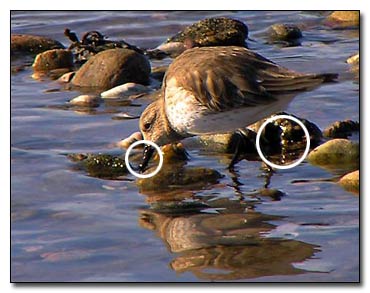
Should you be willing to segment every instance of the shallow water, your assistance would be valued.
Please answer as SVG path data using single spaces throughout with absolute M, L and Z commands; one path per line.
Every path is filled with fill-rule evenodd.
M 95 178 L 78 169 L 65 155 L 69 153 L 122 153 L 114 144 L 138 129 L 138 120 L 113 120 L 112 112 L 126 112 L 138 116 L 148 101 L 138 100 L 142 107 L 118 107 L 102 105 L 91 113 L 57 109 L 80 92 L 60 90 L 60 85 L 50 80 L 39 81 L 32 79 L 32 67 L 27 68 L 11 75 L 11 143 L 12 281 L 211 281 L 331 281 L 359 281 L 359 196 L 344 190 L 330 179 L 337 178 L 337 173 L 313 166 L 305 162 L 293 169 L 276 171 L 269 180 L 268 188 L 280 190 L 285 196 L 272 197 L 256 192 L 267 184 L 267 176 L 261 168 L 261 162 L 243 160 L 237 165 L 233 174 L 225 170 L 231 156 L 208 154 L 196 148 L 190 148 L 188 167 L 207 167 L 218 171 L 224 176 L 214 182 L 204 182 L 194 185 L 149 192 L 139 187 L 132 175 L 112 180 Z M 248 25 L 250 32 L 249 47 L 279 64 L 304 72 L 336 72 L 340 74 L 339 82 L 302 94 L 291 103 L 287 112 L 312 121 L 322 129 L 334 121 L 348 119 L 359 120 L 359 86 L 345 59 L 359 51 L 359 30 L 334 30 L 322 24 L 324 14 L 308 12 L 269 12 L 265 11 L 243 12 L 139 12 L 90 12 L 66 11 L 24 12 L 18 11 L 11 14 L 11 33 L 39 34 L 49 36 L 68 46 L 70 42 L 62 35 L 66 26 L 80 35 L 89 30 L 98 30 L 113 40 L 123 39 L 129 43 L 145 48 L 153 48 L 185 26 L 205 17 L 216 16 L 228 16 L 240 19 Z M 301 25 L 304 36 L 301 47 L 289 47 L 267 44 L 263 33 L 269 25 L 280 22 L 291 23 Z M 152 62 L 152 67 L 170 63 L 169 59 Z

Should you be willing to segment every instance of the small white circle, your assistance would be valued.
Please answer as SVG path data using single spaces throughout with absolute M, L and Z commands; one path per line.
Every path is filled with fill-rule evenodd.
M 163 154 L 159 146 L 158 145 L 151 141 L 145 140 L 139 140 L 130 145 L 126 152 L 125 157 L 125 163 L 128 170 L 131 174 L 139 178 L 149 178 L 155 175 L 159 172 L 163 165 Z M 146 174 L 141 174 L 134 171 L 131 167 L 129 163 L 129 155 L 133 148 L 140 144 L 145 144 L 153 146 L 156 150 L 159 155 L 159 163 L 157 167 L 152 173 Z
M 257 133 L 256 141 L 256 145 L 257 151 L 262 160 L 268 165 L 274 168 L 279 169 L 289 169 L 294 167 L 298 165 L 305 159 L 308 154 L 310 147 L 310 136 L 308 131 L 304 124 L 298 119 L 292 116 L 288 115 L 277 115 L 275 116 L 270 118 L 265 121 L 259 129 Z M 306 137 L 306 147 L 304 152 L 301 158 L 293 163 L 289 165 L 278 165 L 271 162 L 266 159 L 261 150 L 260 145 L 260 137 L 264 128 L 265 128 L 267 124 L 276 120 L 278 119 L 286 119 L 291 120 L 295 122 L 300 125 L 304 132 Z

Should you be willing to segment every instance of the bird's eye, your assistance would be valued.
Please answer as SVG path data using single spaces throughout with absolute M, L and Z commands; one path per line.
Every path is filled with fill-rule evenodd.
M 148 122 L 144 124 L 144 130 L 147 131 L 151 128 L 151 123 Z

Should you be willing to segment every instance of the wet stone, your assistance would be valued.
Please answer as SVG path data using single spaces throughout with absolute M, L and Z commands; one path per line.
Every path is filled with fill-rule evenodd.
M 331 125 L 324 129 L 323 134 L 325 137 L 334 138 L 347 138 L 352 135 L 352 132 L 356 132 L 360 130 L 360 127 L 359 122 L 357 122 L 350 120 L 347 120 L 343 121 L 337 121 Z
M 11 55 L 13 56 L 27 54 L 35 55 L 42 52 L 53 49 L 62 49 L 65 47 L 61 43 L 48 37 L 32 35 L 20 34 L 11 34 Z
M 349 140 L 345 139 L 340 139 L 336 139 L 330 140 L 311 151 L 307 157 L 307 160 L 311 163 L 315 165 L 323 166 L 328 165 L 336 165 L 339 167 L 350 164 L 355 166 L 359 164 L 359 155 L 360 155 L 358 143 L 354 143 Z
M 120 157 L 107 154 L 71 154 L 67 156 L 71 161 L 75 162 L 91 176 L 99 178 L 112 179 L 128 174 L 124 159 Z
M 339 181 L 338 183 L 346 190 L 352 192 L 358 193 L 359 191 L 359 170 L 357 170 L 343 176 Z
M 71 82 L 76 86 L 85 87 L 94 87 L 103 90 L 107 90 L 126 83 L 131 82 L 142 84 L 146 84 L 149 82 L 150 64 L 146 57 L 132 50 L 126 49 L 111 49 L 99 53 L 88 60 L 76 73 Z
M 73 68 L 74 65 L 73 60 L 73 56 L 71 52 L 67 50 L 63 49 L 52 49 L 54 50 L 49 50 L 44 52 L 37 55 L 32 66 L 35 72 L 36 71 L 48 71 L 56 69 L 66 68 L 69 69 Z
M 330 25 L 341 27 L 358 27 L 360 23 L 360 12 L 358 11 L 334 11 L 326 18 L 326 22 Z
M 202 20 L 191 25 L 186 28 L 167 40 L 163 45 L 158 47 L 158 49 L 166 52 L 174 52 L 176 56 L 183 51 L 192 47 L 213 46 L 245 46 L 245 40 L 248 35 L 248 28 L 243 22 L 229 18 L 221 17 L 219 18 L 211 18 Z M 168 44 L 174 44 L 174 46 L 168 46 Z
M 268 35 L 271 42 L 287 42 L 287 43 L 292 45 L 294 44 L 298 45 L 299 43 L 299 39 L 302 38 L 302 34 L 301 30 L 297 26 L 290 24 L 282 24 L 278 23 L 273 25 L 269 27 L 268 31 Z
M 199 167 L 183 167 L 183 164 L 178 165 L 172 164 L 166 165 L 164 164 L 161 170 L 155 176 L 148 178 L 142 179 L 138 179 L 137 183 L 141 191 L 167 191 L 170 189 L 182 189 L 186 190 L 194 188 L 198 189 L 209 185 L 217 183 L 219 179 L 223 177 L 220 173 L 215 170 L 207 168 Z M 154 167 L 149 169 L 144 173 L 150 173 L 154 171 Z
M 70 105 L 81 106 L 95 107 L 99 106 L 100 102 L 100 98 L 98 96 L 94 95 L 89 95 L 85 94 L 87 95 L 81 95 L 74 98 L 69 101 Z

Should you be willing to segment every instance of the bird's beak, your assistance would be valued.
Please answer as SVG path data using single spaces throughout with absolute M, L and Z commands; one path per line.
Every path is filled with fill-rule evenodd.
M 153 154 L 155 149 L 150 145 L 145 145 L 143 153 L 142 163 L 139 166 L 139 170 L 142 174 L 143 173 L 148 165 L 149 162 Z

